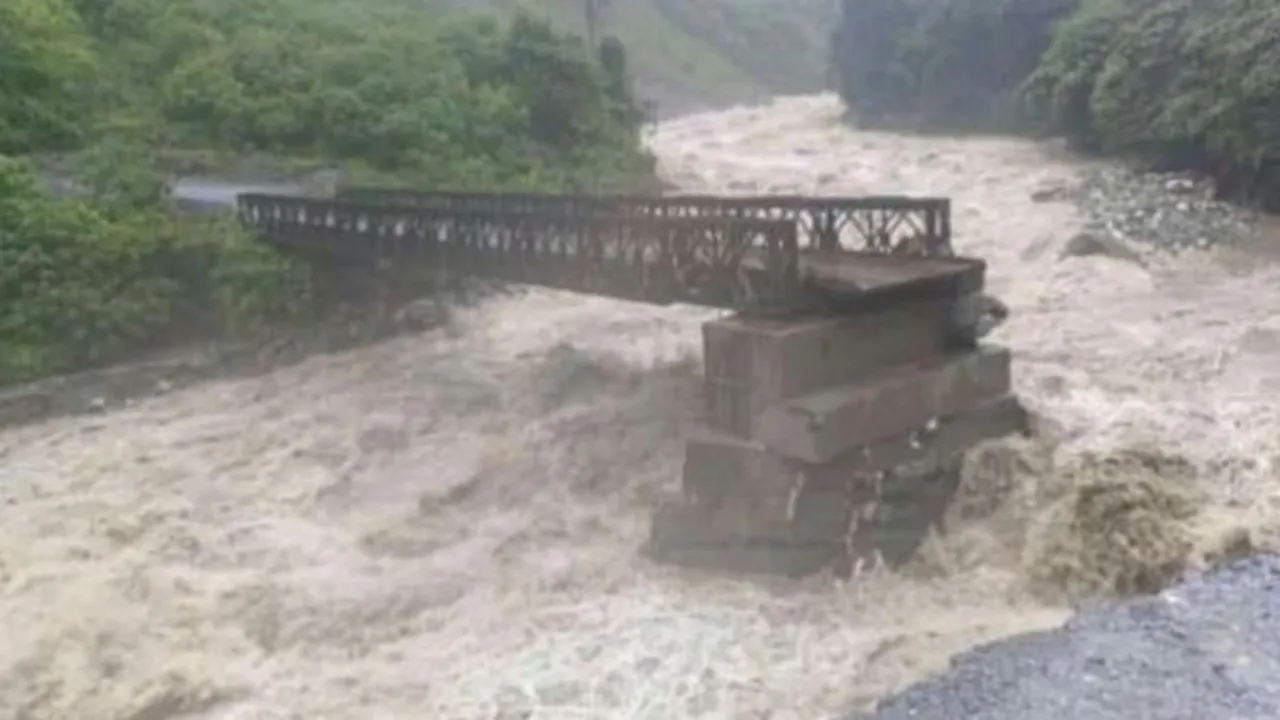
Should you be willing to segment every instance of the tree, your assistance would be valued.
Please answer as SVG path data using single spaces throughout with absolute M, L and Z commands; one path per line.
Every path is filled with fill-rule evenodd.
M 92 64 L 88 41 L 72 8 L 60 0 L 4 0 L 0 5 L 0 154 L 67 148 L 79 138 L 83 130 L 83 123 L 77 101 L 77 93 Z

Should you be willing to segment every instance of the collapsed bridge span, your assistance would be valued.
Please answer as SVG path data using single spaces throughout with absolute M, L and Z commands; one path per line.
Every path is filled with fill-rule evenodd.
M 959 459 L 975 444 L 1025 428 L 1024 410 L 1010 393 L 1011 355 L 979 340 L 1004 314 L 1003 306 L 983 294 L 986 263 L 952 252 L 949 201 L 935 198 L 656 197 L 457 193 L 348 187 L 334 201 L 246 194 L 238 198 L 239 218 L 265 241 L 314 263 L 374 270 L 378 267 L 480 277 L 660 304 L 693 303 L 735 311 L 704 326 L 705 408 L 703 427 L 687 443 L 682 491 L 656 504 L 648 547 L 655 558 L 688 565 L 803 575 L 833 563 L 850 570 L 907 559 L 943 515 L 959 484 Z

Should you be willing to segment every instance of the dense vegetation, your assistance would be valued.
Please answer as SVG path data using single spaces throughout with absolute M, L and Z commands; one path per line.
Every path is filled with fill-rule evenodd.
M 347 0 L 213 0 L 197 3 L 174 3 L 163 0 L 74 0 L 101 65 L 98 76 L 110 78 L 92 99 L 110 121 L 99 128 L 117 137 L 122 127 L 146 126 L 165 148 L 298 156 L 353 162 L 435 184 L 487 186 L 618 183 L 647 170 L 636 134 L 640 118 L 627 86 L 625 55 L 609 65 L 600 64 L 584 46 L 554 33 L 549 27 L 523 16 L 504 26 L 485 16 L 453 16 L 418 0 L 380 0 L 358 4 Z
M 598 52 L 525 16 L 504 23 L 478 16 L 454 17 L 422 0 L 207 0 L 197 3 L 162 0 L 5 0 L 0 3 L 0 366 L 0 383 L 119 358 L 137 344 L 239 329 L 291 316 L 307 307 L 308 276 L 245 236 L 228 220 L 182 218 L 165 211 L 164 160 L 198 157 L 208 161 L 250 154 L 323 161 L 424 186 L 610 189 L 651 180 L 652 160 L 638 142 L 642 115 L 632 97 L 625 53 L 617 41 L 604 42 Z M 44 194 L 33 163 L 54 154 L 71 158 L 87 195 L 77 200 L 54 200 Z
M 1167 168 L 1189 168 L 1214 174 L 1224 195 L 1280 208 L 1280 2 L 1259 0 L 846 0 L 835 49 L 841 95 L 859 118 L 869 123 L 906 122 L 932 129 L 1018 129 L 1062 134 L 1080 149 L 1126 156 Z

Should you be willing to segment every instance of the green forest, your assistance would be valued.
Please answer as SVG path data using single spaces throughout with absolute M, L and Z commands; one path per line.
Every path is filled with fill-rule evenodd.
M 1213 175 L 1223 196 L 1280 211 L 1280 3 L 1268 0 L 865 0 L 845 0 L 832 49 L 839 91 L 857 121 L 866 125 L 908 125 L 926 131 L 1012 131 L 1063 136 L 1078 150 L 1128 158 L 1157 169 L 1190 169 Z
M 248 156 L 268 157 L 283 165 L 321 162 L 364 175 L 427 187 L 554 189 L 623 189 L 652 182 L 654 163 L 639 141 L 643 114 L 633 95 L 625 47 L 607 36 L 595 47 L 527 15 L 450 14 L 424 0 L 201 0 L 3 0 L 0 14 L 0 384 L 97 365 L 167 342 L 254 331 L 305 314 L 312 281 L 303 270 L 250 239 L 228 218 L 182 216 L 166 210 L 166 172 L 184 168 L 207 168 Z M 39 169 L 54 161 L 73 170 L 84 196 L 57 200 L 46 192 Z

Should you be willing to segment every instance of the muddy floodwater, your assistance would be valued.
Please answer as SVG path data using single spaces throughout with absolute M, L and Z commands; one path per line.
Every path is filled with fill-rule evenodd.
M 683 430 L 697 415 L 699 325 L 715 314 L 531 289 L 461 312 L 456 331 L 427 333 L 344 354 L 317 358 L 261 378 L 207 383 L 100 416 L 56 420 L 0 433 L 0 717 L 34 720 L 550 718 L 761 718 L 811 720 L 861 706 L 945 666 L 949 655 L 987 640 L 1062 622 L 1065 603 L 1029 592 L 1026 539 L 1057 479 L 1040 444 L 998 446 L 967 480 L 969 498 L 992 506 L 960 521 L 908 571 L 843 586 L 827 576 L 779 584 L 709 577 L 651 566 L 637 556 L 654 491 L 679 482 Z M 926 138 L 851 131 L 831 97 L 804 97 L 753 108 L 691 116 L 661 124 L 650 138 L 668 179 L 691 191 L 944 195 L 952 197 L 957 247 L 989 260 L 988 286 L 1013 312 L 992 338 L 1014 349 L 1016 390 L 1053 426 L 1058 460 L 1138 445 L 1162 448 L 1201 470 L 1205 509 L 1196 531 L 1207 537 L 1230 527 L 1265 526 L 1278 511 L 1273 466 L 1280 450 L 1280 272 L 1268 262 L 1220 263 L 1210 252 L 1139 264 L 1102 257 L 1059 259 L 1059 250 L 1082 222 L 1071 202 L 1032 202 L 1038 187 L 1072 184 L 1087 164 L 1025 139 Z

